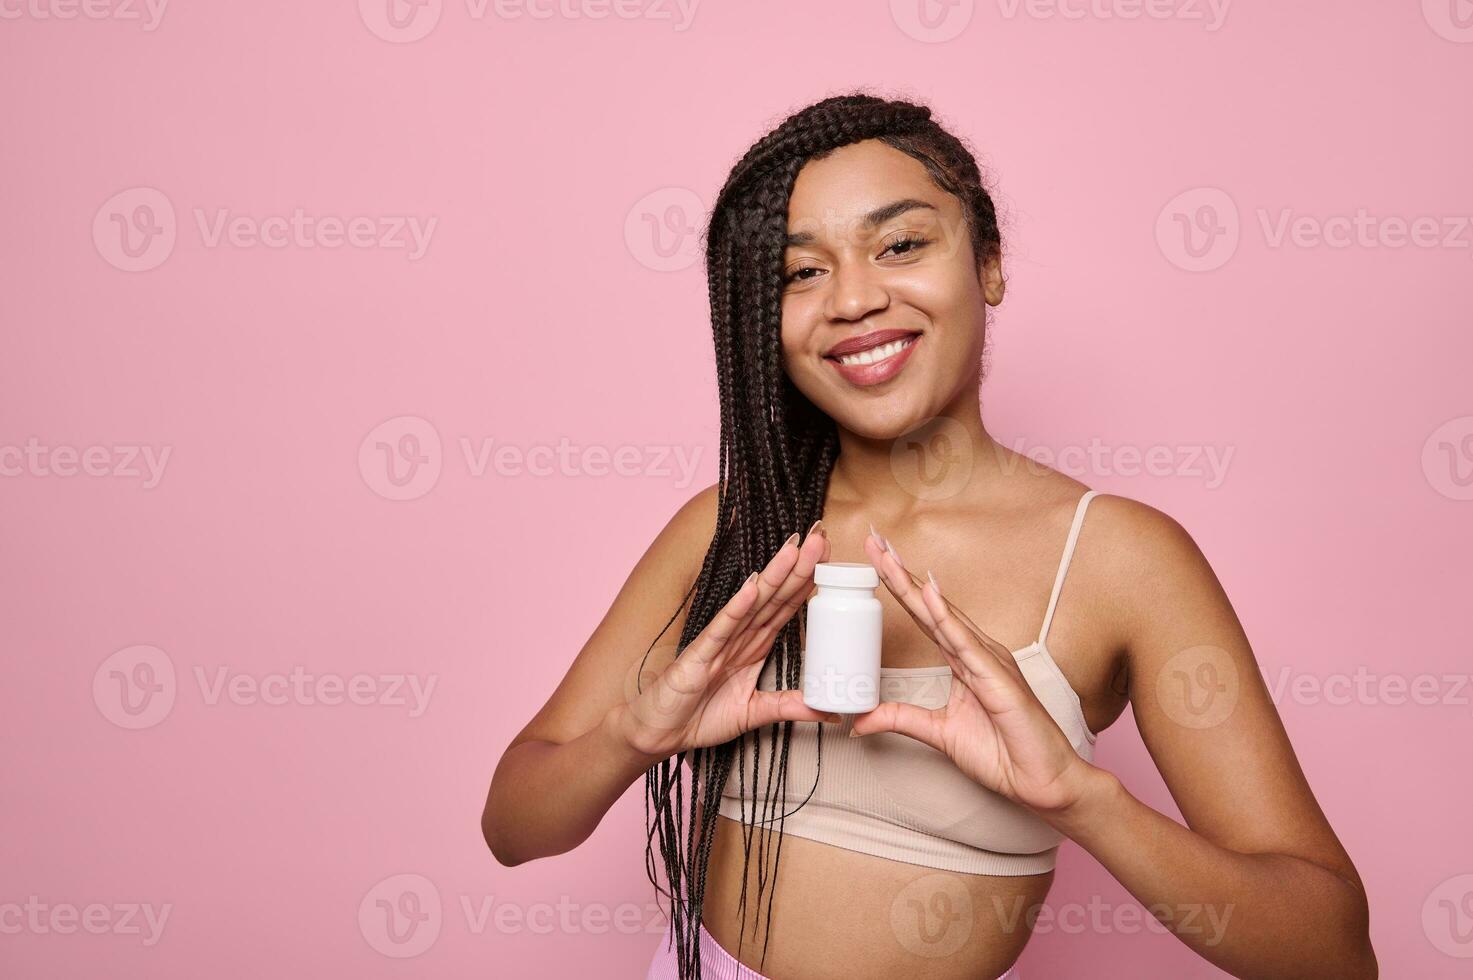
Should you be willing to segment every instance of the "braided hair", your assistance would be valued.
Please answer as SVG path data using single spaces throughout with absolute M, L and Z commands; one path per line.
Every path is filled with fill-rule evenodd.
M 929 107 L 856 92 L 823 99 L 794 113 L 758 140 L 732 169 L 715 202 L 704 237 L 720 406 L 718 513 L 715 530 L 698 575 L 684 601 L 692 604 L 677 647 L 681 651 L 701 632 L 754 568 L 762 568 L 788 535 L 820 519 L 839 445 L 836 424 L 797 390 L 781 366 L 781 307 L 789 202 L 794 183 L 804 164 L 848 144 L 876 138 L 922 162 L 934 183 L 960 200 L 976 262 L 1001 252 L 997 213 L 970 148 L 932 119 Z M 717 746 L 685 751 L 652 767 L 646 774 L 646 870 L 653 885 L 671 900 L 670 915 L 681 980 L 700 977 L 699 925 L 721 791 L 734 765 L 743 781 L 750 750 L 752 785 L 758 782 L 756 731 Z M 759 835 L 743 810 L 744 867 L 739 909 L 745 930 L 748 870 L 757 844 L 759 913 L 769 872 L 775 876 L 782 841 L 788 753 L 792 721 L 770 726 L 768 774 Z M 792 619 L 778 632 L 768 656 L 779 690 L 799 687 L 801 666 L 798 617 Z M 655 857 L 657 846 L 668 891 L 659 887 Z M 773 820 L 777 822 L 776 845 L 768 844 Z M 772 898 L 768 895 L 766 924 L 770 927 Z M 685 766 L 690 772 L 689 797 L 685 791 Z

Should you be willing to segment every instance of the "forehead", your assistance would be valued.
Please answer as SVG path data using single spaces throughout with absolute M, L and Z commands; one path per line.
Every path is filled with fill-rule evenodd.
M 936 186 L 919 160 L 880 141 L 872 139 L 842 146 L 823 158 L 807 162 L 797 176 L 789 202 L 788 231 L 826 239 L 864 231 L 859 226 L 865 216 L 899 199 L 913 199 L 931 204 L 937 210 L 911 209 L 906 217 L 924 221 L 942 218 L 958 207 L 953 197 Z

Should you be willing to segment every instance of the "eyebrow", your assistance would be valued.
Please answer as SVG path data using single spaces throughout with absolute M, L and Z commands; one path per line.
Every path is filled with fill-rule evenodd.
M 865 228 L 875 228 L 900 215 L 919 208 L 924 208 L 934 211 L 938 210 L 934 205 L 918 199 L 904 198 L 889 203 L 873 210 L 863 217 L 862 222 Z M 788 233 L 784 243 L 789 247 L 813 245 L 816 239 L 812 232 Z

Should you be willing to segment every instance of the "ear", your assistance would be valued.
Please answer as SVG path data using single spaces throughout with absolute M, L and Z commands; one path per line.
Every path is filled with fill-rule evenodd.
M 1005 291 L 1005 281 L 1003 277 L 1000 251 L 994 251 L 979 265 L 979 277 L 986 303 L 991 306 L 997 306 L 1002 302 Z

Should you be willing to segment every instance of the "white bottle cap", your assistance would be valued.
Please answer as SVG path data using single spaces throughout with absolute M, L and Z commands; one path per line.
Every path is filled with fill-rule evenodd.
M 833 586 L 857 588 L 876 588 L 879 584 L 879 577 L 875 568 L 866 563 L 842 562 L 816 563 L 814 577 L 815 583 L 820 586 Z

